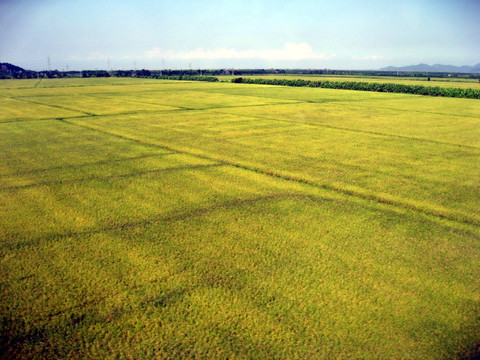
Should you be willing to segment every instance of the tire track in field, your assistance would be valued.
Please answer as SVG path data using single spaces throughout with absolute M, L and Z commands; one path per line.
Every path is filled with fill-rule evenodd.
M 60 180 L 44 181 L 34 183 L 30 184 L 20 185 L 15 185 L 3 187 L 0 187 L 0 191 L 13 191 L 31 188 L 34 187 L 58 185 L 77 183 L 83 182 L 94 181 L 114 180 L 153 174 L 160 173 L 166 173 L 175 171 L 196 170 L 205 168 L 218 167 L 225 166 L 225 164 L 219 163 L 212 164 L 207 164 L 191 165 L 174 167 L 159 169 L 143 171 L 132 173 L 114 175 L 102 176 L 93 176 L 82 178 Z
M 460 144 L 410 136 L 393 134 L 373 131 L 356 129 L 345 127 L 317 123 L 296 121 L 250 114 L 245 116 L 258 119 L 281 122 L 296 124 L 301 124 L 349 132 L 360 133 L 379 136 L 396 138 L 436 144 L 456 146 L 461 148 L 480 149 L 480 146 Z M 147 111 L 149 110 L 102 114 L 90 114 L 96 117 L 118 115 L 130 115 L 146 113 L 160 113 L 172 111 L 202 111 L 215 110 L 216 113 L 220 113 L 226 115 L 236 115 L 226 112 L 221 112 L 222 109 L 250 107 L 262 107 L 282 105 L 291 105 L 313 103 L 325 103 L 325 101 L 316 101 L 306 100 L 304 101 L 268 104 L 248 105 L 224 106 L 217 106 L 206 108 L 191 108 L 180 106 L 174 106 L 179 109 L 173 110 L 157 110 Z M 436 114 L 439 115 L 452 115 L 443 113 L 427 112 L 412 110 L 406 110 L 412 112 Z M 143 103 L 149 105 L 166 105 L 149 102 L 135 101 L 125 100 L 129 102 Z M 250 97 L 272 99 L 269 97 L 265 97 L 250 95 L 245 95 Z M 395 110 L 394 108 L 380 107 L 375 107 L 380 109 Z M 472 116 L 462 115 L 454 115 L 457 116 L 473 118 Z M 109 100 L 109 96 L 99 96 Z M 199 91 L 197 92 L 212 93 L 208 91 Z M 343 102 L 335 100 L 326 102 Z M 93 97 L 97 95 L 87 95 L 85 96 Z M 64 108 L 66 111 L 72 109 Z M 77 117 L 68 117 L 72 119 Z M 359 107 L 367 107 L 361 105 Z
M 27 119 L 20 118 L 14 119 L 10 118 L 9 120 L 4 121 L 0 120 L 0 125 L 4 124 L 19 123 L 29 122 L 46 121 L 52 121 L 64 119 L 71 119 L 84 118 L 87 116 L 83 115 L 77 115 L 77 116 L 57 117 L 51 117 L 32 119 L 33 118 Z
M 126 115 L 149 114 L 158 114 L 170 112 L 195 111 L 199 109 L 182 108 L 178 107 L 178 109 L 151 110 L 130 111 L 126 112 L 114 113 L 110 113 L 94 115 L 79 115 L 73 116 L 51 117 L 42 118 L 32 119 L 34 118 L 26 119 L 10 119 L 4 121 L 0 120 L 0 124 L 21 123 L 25 122 L 48 121 L 52 121 L 66 119 L 88 119 L 93 118 L 113 116 Z M 49 106 L 48 104 L 44 106 Z M 63 110 L 68 110 L 67 108 Z
M 321 104 L 334 102 L 335 103 L 347 103 L 351 104 L 353 102 L 355 106 L 366 108 L 370 109 L 375 108 L 386 110 L 400 110 L 405 112 L 424 113 L 428 114 L 449 116 L 458 117 L 465 117 L 470 118 L 477 119 L 478 117 L 474 115 L 466 115 L 453 113 L 449 113 L 429 111 L 418 110 L 408 109 L 399 109 L 394 107 L 376 106 L 372 106 L 361 104 L 366 101 L 371 101 L 371 99 L 342 99 L 344 98 L 336 99 L 326 99 L 320 100 L 304 99 L 306 100 L 292 99 L 288 98 L 283 100 L 297 101 L 307 103 Z M 278 98 L 268 97 L 268 96 L 224 93 L 219 89 L 213 89 L 209 90 L 203 90 L 198 92 L 221 94 L 227 94 L 231 96 L 249 96 L 261 98 L 274 99 L 278 100 Z M 405 97 L 414 96 L 419 96 L 423 97 L 423 95 L 408 94 L 402 93 L 394 93 L 397 95 L 405 95 Z M 340 90 L 338 89 L 324 89 L 322 90 Z M 378 100 L 382 100 L 386 101 L 390 99 L 375 99 Z M 387 93 L 376 93 L 379 94 L 389 94 Z M 311 89 L 319 89 L 317 88 L 308 88 Z M 248 85 L 255 85 L 253 84 L 245 84 Z M 466 99 L 469 100 L 476 100 L 474 99 Z
M 406 201 L 399 201 L 392 198 L 375 194 L 360 190 L 347 189 L 333 184 L 320 183 L 296 176 L 283 174 L 280 172 L 264 169 L 258 166 L 249 166 L 241 163 L 215 157 L 194 151 L 176 148 L 170 145 L 149 142 L 124 135 L 110 132 L 93 127 L 84 124 L 72 123 L 65 120 L 60 120 L 70 125 L 83 127 L 91 130 L 137 143 L 155 147 L 188 155 L 207 160 L 220 163 L 241 169 L 265 175 L 284 180 L 303 184 L 357 198 L 406 209 L 443 219 L 450 220 L 459 223 L 477 226 L 480 226 L 480 219 L 466 216 L 447 209 L 436 209 L 425 206 L 419 206 Z
M 389 137 L 422 142 L 426 142 L 436 144 L 445 145 L 449 145 L 462 148 L 473 149 L 480 150 L 480 146 L 468 145 L 452 143 L 429 139 L 423 138 L 414 137 L 403 135 L 392 134 L 372 131 L 366 130 L 355 129 L 331 125 L 325 124 L 290 120 L 277 118 L 273 118 L 259 115 L 244 115 L 246 116 L 263 120 L 306 125 L 315 127 L 319 127 L 332 129 L 342 131 L 358 133 L 366 134 L 385 137 Z M 215 108 L 215 113 L 220 113 L 226 115 L 235 115 L 230 113 L 226 112 L 219 111 Z
M 152 110 L 152 112 L 174 111 L 185 110 L 185 111 L 192 110 L 196 110 L 198 109 L 177 105 L 173 105 L 161 104 L 152 102 L 142 101 L 136 100 L 122 99 L 122 101 L 131 103 L 148 105 L 165 106 L 175 107 L 179 109 L 166 110 L 160 111 L 162 110 Z M 84 96 L 96 99 L 101 98 L 109 100 L 113 98 L 119 98 L 114 96 L 120 94 L 106 94 L 108 95 L 102 94 L 82 94 Z M 113 113 L 111 114 L 103 114 L 97 116 L 118 115 L 118 113 Z M 147 112 L 149 110 L 140 110 L 139 113 Z M 128 114 L 127 112 L 122 114 Z M 144 93 L 146 92 L 141 92 Z
M 374 106 L 373 108 L 385 110 L 394 110 L 398 111 L 409 112 L 425 114 L 439 115 L 451 117 L 458 117 L 467 118 L 478 119 L 478 116 L 451 113 L 447 113 L 428 111 L 408 109 L 390 107 Z M 355 103 L 355 106 L 366 108 L 371 110 L 372 106 L 365 105 L 360 102 L 359 103 Z M 413 95 L 412 93 L 412 96 L 424 96 L 422 95 Z M 466 99 L 469 100 L 476 100 L 474 99 Z M 456 99 L 454 98 L 449 98 L 452 99 Z
M 8 96 L 4 96 L 4 97 L 19 101 L 20 101 L 37 104 L 38 105 L 42 105 L 48 107 L 54 108 L 71 111 L 72 112 L 81 113 L 90 116 L 96 116 L 96 114 L 76 109 L 73 109 L 63 106 L 51 104 L 47 104 L 29 99 L 22 97 Z
M 72 230 L 61 233 L 49 233 L 37 237 L 24 239 L 24 234 L 11 234 L 7 237 L 14 239 L 14 243 L 5 241 L 0 244 L 0 249 L 14 251 L 29 246 L 35 246 L 42 242 L 47 242 L 67 238 L 82 238 L 88 236 L 104 233 L 129 230 L 157 224 L 184 221 L 192 218 L 210 214 L 216 211 L 225 210 L 230 210 L 238 208 L 251 206 L 263 202 L 271 202 L 287 200 L 307 200 L 317 204 L 320 203 L 340 203 L 350 202 L 351 200 L 341 200 L 317 195 L 305 194 L 294 192 L 281 193 L 262 195 L 244 199 L 235 199 L 229 200 L 219 203 L 213 203 L 208 206 L 187 211 L 175 210 L 167 214 L 155 216 L 145 219 L 121 223 L 111 223 L 100 227 L 96 227 L 82 230 Z M 480 235 L 476 232 L 465 229 L 454 228 L 444 223 L 435 223 L 435 226 L 445 228 L 450 232 L 454 232 L 464 236 L 469 236 L 474 238 L 480 240 Z M 395 208 L 385 209 L 381 209 L 371 204 L 366 206 L 373 211 L 389 211 L 398 216 L 410 217 L 409 213 L 399 213 Z M 432 221 L 429 218 L 418 221 Z
M 235 97 L 237 96 L 254 98 L 259 99 L 270 99 L 276 102 L 269 105 L 282 104 L 284 103 L 278 103 L 279 98 L 271 96 L 266 96 L 258 94 L 256 95 L 245 93 L 246 94 L 230 93 L 225 93 L 222 88 L 212 89 L 200 89 L 196 88 L 193 90 L 185 88 L 186 89 L 175 89 L 175 91 L 182 92 L 180 91 L 189 92 L 195 92 L 209 94 L 217 94 L 226 95 L 231 97 Z M 315 100 L 303 100 L 295 98 L 282 98 L 281 100 L 290 102 L 290 104 L 301 103 L 318 103 L 341 102 L 345 102 L 346 100 L 331 99 Z M 156 89 L 152 90 L 143 92 L 143 93 L 160 92 L 168 92 L 172 89 Z
M 74 169 L 91 166 L 111 164 L 128 161 L 133 161 L 153 157 L 157 157 L 176 154 L 175 152 L 167 152 L 169 153 L 150 154 L 133 157 L 128 157 L 116 159 L 102 160 L 94 162 L 74 165 L 55 166 L 55 167 L 35 169 L 15 172 L 3 174 L 0 174 L 0 178 L 5 177 L 24 175 L 35 174 L 53 171 L 60 170 L 70 169 Z
M 222 105 L 205 108 L 194 108 L 177 105 L 169 105 L 146 101 L 133 100 L 125 99 L 124 102 L 136 103 L 148 105 L 167 106 L 173 106 L 178 108 L 182 110 L 197 111 L 207 110 L 214 109 L 237 108 L 250 107 L 262 107 L 276 105 L 287 105 L 304 104 L 306 101 L 301 101 L 287 100 L 290 102 L 279 102 L 263 104 L 250 104 L 222 106 Z M 111 95 L 104 96 L 103 94 L 98 95 L 94 94 L 85 94 L 84 96 L 95 98 L 102 98 L 108 100 L 112 98 Z M 241 95 L 247 97 L 259 98 L 258 97 L 251 95 Z M 198 91 L 192 91 L 202 93 L 211 94 L 210 92 Z M 274 98 L 260 97 L 263 99 L 272 99 Z
M 271 201 L 279 201 L 289 199 L 308 199 L 317 202 L 332 202 L 337 200 L 312 195 L 295 193 L 278 193 L 243 199 L 234 199 L 220 203 L 212 204 L 206 207 L 193 209 L 188 211 L 173 211 L 172 213 L 134 221 L 122 223 L 113 223 L 100 227 L 92 229 L 67 231 L 63 233 L 48 234 L 31 239 L 23 240 L 17 240 L 13 243 L 4 242 L 0 244 L 0 248 L 12 250 L 22 248 L 22 247 L 35 245 L 43 241 L 50 241 L 70 237 L 75 237 L 77 238 L 107 232 L 121 231 L 160 223 L 165 223 L 186 220 L 190 218 L 200 216 L 220 210 L 224 210 L 253 205 L 257 203 Z M 16 234 L 11 234 L 10 238 L 17 238 Z M 18 237 L 22 238 L 22 234 L 18 234 Z

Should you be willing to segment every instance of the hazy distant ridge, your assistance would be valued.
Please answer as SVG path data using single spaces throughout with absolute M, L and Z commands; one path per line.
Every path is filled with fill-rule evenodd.
M 445 72 L 468 73 L 476 73 L 480 72 L 480 63 L 472 66 L 467 65 L 459 66 L 448 65 L 438 64 L 431 65 L 420 63 L 422 64 L 400 67 L 388 66 L 379 70 L 388 71 L 409 71 L 432 72 Z
M 25 71 L 24 69 L 18 66 L 8 63 L 0 63 L 0 71 L 16 72 L 20 72 Z

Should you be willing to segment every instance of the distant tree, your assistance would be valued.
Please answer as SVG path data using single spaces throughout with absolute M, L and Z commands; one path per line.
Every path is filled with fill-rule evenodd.
M 140 77 L 146 77 L 151 76 L 151 72 L 148 70 L 143 69 L 138 71 L 137 72 L 137 76 Z
M 99 77 L 110 77 L 110 75 L 107 71 L 103 70 L 99 70 L 101 71 L 96 71 L 94 75 L 94 76 Z

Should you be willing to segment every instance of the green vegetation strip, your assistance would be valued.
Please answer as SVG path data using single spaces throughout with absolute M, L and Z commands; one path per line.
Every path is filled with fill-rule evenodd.
M 164 75 L 148 76 L 147 78 L 161 79 L 164 80 L 175 80 L 194 81 L 217 82 L 219 81 L 217 77 L 211 76 L 197 76 L 191 75 L 182 74 L 178 75 Z
M 257 78 L 253 79 L 239 77 L 231 80 L 232 83 L 257 84 L 266 85 L 273 85 L 297 87 L 305 87 L 348 90 L 396 93 L 402 93 L 418 95 L 438 96 L 464 98 L 476 99 L 480 99 L 480 91 L 472 89 L 445 88 L 417 85 L 407 85 L 391 83 L 357 82 L 333 81 L 312 81 L 300 79 L 291 80 L 285 79 L 273 79 Z

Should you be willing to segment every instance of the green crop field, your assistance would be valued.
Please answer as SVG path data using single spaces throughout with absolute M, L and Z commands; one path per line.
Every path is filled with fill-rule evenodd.
M 169 358 L 242 359 L 462 359 L 478 355 L 480 340 L 480 100 L 324 89 L 122 78 L 116 79 L 1 80 L 0 91 L 0 358 L 131 359 Z

